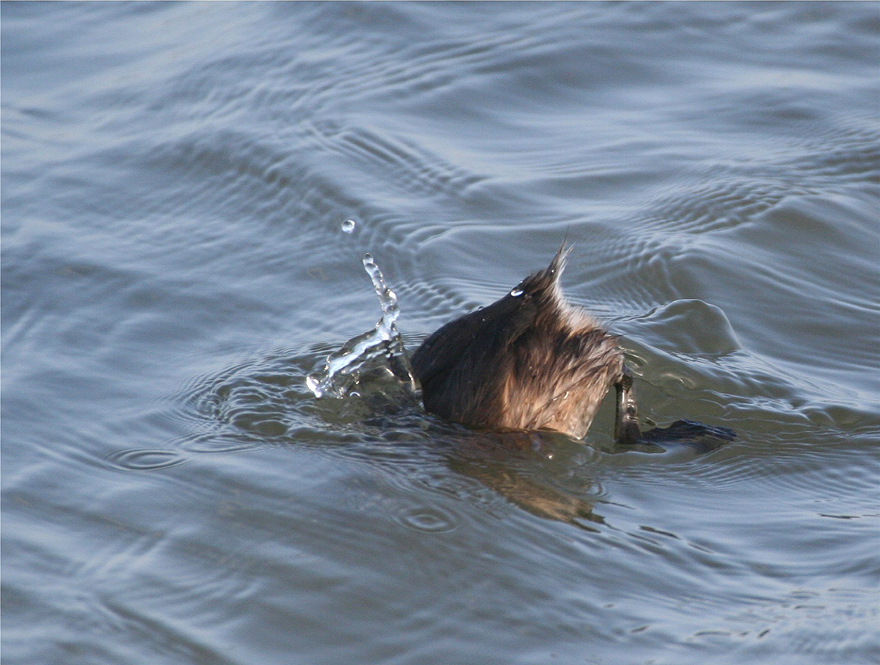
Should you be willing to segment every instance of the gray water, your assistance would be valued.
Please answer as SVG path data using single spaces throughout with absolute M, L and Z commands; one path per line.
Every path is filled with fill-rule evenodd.
M 880 374 L 877 367 L 880 236 L 880 4 L 2 4 L 2 652 L 4 664 L 227 664 L 872 663 L 880 661 Z M 365 377 L 357 396 L 316 399 L 305 381 L 347 340 L 372 328 L 382 314 L 360 259 L 369 251 L 400 301 L 396 325 L 410 350 L 443 322 L 494 300 L 548 261 L 565 236 L 575 246 L 562 281 L 567 294 L 621 335 L 646 421 L 664 426 L 681 417 L 737 430 L 736 440 L 708 453 L 673 446 L 655 453 L 614 448 L 612 403 L 606 402 L 586 439 L 471 432 L 424 414 L 387 379 Z

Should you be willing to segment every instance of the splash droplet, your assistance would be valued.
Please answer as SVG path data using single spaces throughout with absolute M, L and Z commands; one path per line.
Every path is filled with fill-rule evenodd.
M 514 297 L 518 297 L 522 295 L 523 295 L 524 291 L 521 289 L 517 287 L 516 287 L 510 291 L 510 295 Z
M 385 367 L 409 395 L 420 400 L 420 390 L 402 340 L 395 324 L 399 314 L 397 295 L 388 287 L 380 270 L 371 254 L 367 253 L 363 258 L 363 266 L 370 277 L 380 302 L 383 314 L 373 329 L 348 340 L 341 349 L 329 355 L 322 370 L 307 377 L 306 382 L 308 388 L 319 398 L 330 395 L 340 398 L 353 394 L 360 381 L 361 370 L 378 363 Z
M 356 226 L 356 221 L 349 219 L 342 222 L 341 227 L 342 231 L 347 234 L 351 234 L 354 230 Z

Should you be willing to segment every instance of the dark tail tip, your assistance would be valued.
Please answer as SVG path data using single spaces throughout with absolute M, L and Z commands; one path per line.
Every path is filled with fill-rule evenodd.
M 568 238 L 566 237 L 561 244 L 557 252 L 545 272 L 550 276 L 551 276 L 553 281 L 558 280 L 560 275 L 565 267 L 567 258 L 574 247 L 568 243 Z

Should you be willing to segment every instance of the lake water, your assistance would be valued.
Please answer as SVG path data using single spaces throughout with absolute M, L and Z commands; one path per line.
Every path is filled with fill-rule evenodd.
M 4 664 L 403 664 L 688 663 L 856 664 L 880 662 L 880 224 L 880 3 L 781 4 L 2 4 L 2 647 Z M 305 382 L 344 341 L 372 328 L 382 312 L 360 259 L 371 252 L 400 301 L 398 328 L 410 350 L 445 321 L 495 300 L 549 260 L 566 235 L 574 248 L 562 281 L 567 294 L 621 334 L 645 421 L 663 426 L 681 417 L 737 430 L 736 440 L 708 453 L 672 446 L 655 453 L 614 448 L 610 399 L 583 443 L 561 435 L 503 436 L 467 431 L 424 414 L 387 381 L 365 379 L 358 396 L 316 399 Z

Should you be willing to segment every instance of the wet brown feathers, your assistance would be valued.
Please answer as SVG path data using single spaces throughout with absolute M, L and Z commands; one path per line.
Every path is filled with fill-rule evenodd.
M 509 293 L 494 303 L 446 324 L 425 340 L 412 358 L 412 365 L 422 387 L 425 409 L 444 418 L 475 428 L 499 430 L 555 430 L 579 438 L 584 437 L 605 394 L 623 378 L 623 355 L 614 336 L 609 334 L 583 310 L 566 303 L 558 282 L 569 251 L 563 244 L 547 268 L 530 275 Z

